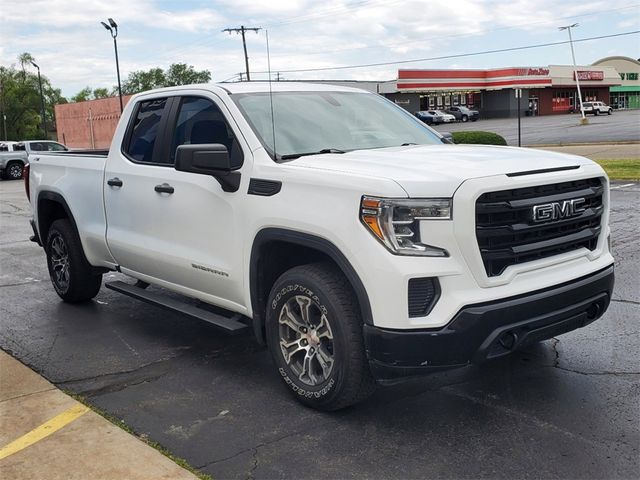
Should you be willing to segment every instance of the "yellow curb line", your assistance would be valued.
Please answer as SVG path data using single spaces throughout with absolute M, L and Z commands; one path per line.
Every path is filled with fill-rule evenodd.
M 0 449 L 0 460 L 18 452 L 27 447 L 49 436 L 75 420 L 90 410 L 82 404 L 74 405 L 74 406 L 41 425 L 19 438 Z

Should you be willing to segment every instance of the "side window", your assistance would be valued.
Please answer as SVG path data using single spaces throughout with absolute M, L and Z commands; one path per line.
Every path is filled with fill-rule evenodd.
M 175 127 L 171 149 L 171 162 L 175 162 L 176 148 L 181 145 L 206 144 L 221 144 L 227 147 L 230 157 L 232 168 L 239 168 L 243 162 L 243 157 L 241 149 L 232 131 L 220 109 L 211 100 L 198 97 L 184 97 L 181 101 Z
M 143 101 L 139 104 L 129 138 L 129 142 L 125 149 L 126 154 L 135 161 L 151 163 L 158 163 L 160 160 L 153 158 L 153 153 L 156 140 L 159 132 L 160 122 L 167 102 L 166 98 Z
M 48 144 L 47 142 L 48 151 L 58 152 L 59 151 L 64 151 L 68 150 L 62 145 L 54 142 L 49 142 Z
M 31 151 L 46 151 L 47 149 L 45 145 L 43 143 L 39 142 L 33 142 L 29 145 L 31 146 Z

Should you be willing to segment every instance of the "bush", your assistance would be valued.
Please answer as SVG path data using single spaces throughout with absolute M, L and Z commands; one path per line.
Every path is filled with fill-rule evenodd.
M 454 144 L 475 144 L 498 145 L 507 145 L 506 140 L 501 136 L 493 132 L 477 131 L 464 131 L 460 132 L 454 132 L 452 133 Z

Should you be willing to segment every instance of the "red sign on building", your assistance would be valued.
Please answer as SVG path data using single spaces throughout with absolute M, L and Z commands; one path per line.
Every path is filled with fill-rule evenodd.
M 581 81 L 600 81 L 604 80 L 604 71 L 577 71 L 578 79 Z M 574 71 L 573 79 L 576 80 L 576 75 Z

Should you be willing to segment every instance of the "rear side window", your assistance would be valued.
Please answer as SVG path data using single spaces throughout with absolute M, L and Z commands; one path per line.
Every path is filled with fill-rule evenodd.
M 141 102 L 135 115 L 134 124 L 130 126 L 131 130 L 128 144 L 124 152 L 132 159 L 136 161 L 150 163 L 159 163 L 160 159 L 154 159 L 154 149 L 159 131 L 160 127 L 160 123 L 167 101 L 166 97 L 161 99 L 155 99 Z

